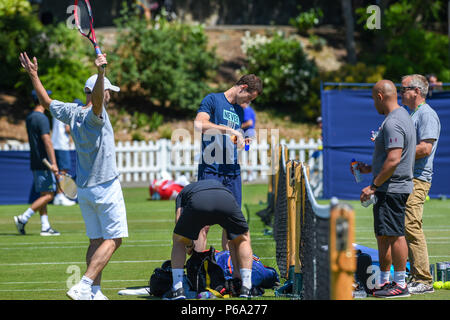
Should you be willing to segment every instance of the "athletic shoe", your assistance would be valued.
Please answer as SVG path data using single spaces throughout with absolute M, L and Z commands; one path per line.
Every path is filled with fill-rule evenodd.
M 83 289 L 80 285 L 76 284 L 78 285 L 74 285 L 66 294 L 70 299 L 75 300 L 93 300 L 93 296 L 92 292 L 90 288 L 86 289 Z
M 416 282 L 414 281 L 408 284 L 408 291 L 412 294 L 417 294 L 434 293 L 434 289 L 432 285 L 425 284 L 420 282 Z
M 26 223 L 23 223 L 18 216 L 14 216 L 15 226 L 16 224 L 17 229 L 20 234 L 25 235 L 25 227 Z
M 55 230 L 50 227 L 46 230 L 41 230 L 41 231 L 40 235 L 43 236 L 59 236 L 60 234 L 59 232 Z
M 387 286 L 383 286 L 383 289 L 377 290 L 373 293 L 374 298 L 375 297 L 384 298 L 396 298 L 409 297 L 410 295 L 407 285 L 403 288 L 401 286 L 394 282 L 391 283 L 391 284 Z
M 240 290 L 240 294 L 239 297 L 242 298 L 249 298 L 247 299 L 251 298 L 251 289 L 248 288 L 244 286 L 242 286 Z
M 93 297 L 92 301 L 93 300 L 109 300 L 100 290 L 98 291 L 97 292 L 97 293 L 92 295 Z
M 69 199 L 62 193 L 60 193 L 55 196 L 53 203 L 55 205 L 68 206 L 72 206 L 76 204 L 76 202 Z
M 183 287 L 180 288 L 174 291 L 173 289 L 170 290 L 163 296 L 163 300 L 179 300 L 186 299 L 186 298 Z

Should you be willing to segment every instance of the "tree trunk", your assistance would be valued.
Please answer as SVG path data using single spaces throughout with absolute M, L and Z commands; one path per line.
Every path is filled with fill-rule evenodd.
M 357 60 L 356 53 L 356 48 L 354 36 L 354 19 L 352 9 L 352 0 L 341 0 L 342 11 L 343 17 L 345 21 L 346 39 L 347 61 L 351 64 L 356 64 Z

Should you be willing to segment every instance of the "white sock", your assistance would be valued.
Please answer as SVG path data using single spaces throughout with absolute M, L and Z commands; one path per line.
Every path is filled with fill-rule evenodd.
M 172 269 L 173 288 L 175 290 L 177 290 L 183 286 L 183 281 L 184 269 Z
M 243 286 L 250 289 L 252 288 L 252 282 L 251 278 L 252 274 L 252 269 L 241 268 L 240 271 L 242 283 L 242 287 Z
M 34 211 L 30 208 L 28 208 L 23 214 L 19 216 L 20 221 L 24 223 L 26 223 L 31 217 L 35 212 L 36 211 Z
M 92 285 L 93 281 L 93 280 L 85 276 L 83 276 L 79 283 L 80 287 L 82 288 L 91 290 Z
M 389 282 L 390 278 L 390 271 L 380 271 L 380 285 L 382 285 L 386 283 L 387 282 Z
M 50 227 L 49 221 L 48 219 L 48 215 L 46 214 L 40 216 L 41 220 L 41 229 L 44 231 L 48 230 Z
M 394 271 L 394 282 L 396 282 L 399 286 L 404 287 L 406 284 L 405 280 L 406 276 L 406 271 Z

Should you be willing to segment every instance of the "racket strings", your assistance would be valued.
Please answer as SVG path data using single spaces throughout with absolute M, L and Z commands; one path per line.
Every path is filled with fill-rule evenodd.
M 86 2 L 84 1 L 78 1 L 77 6 L 77 16 L 76 21 L 77 25 L 82 33 L 86 35 L 89 35 L 91 31 L 92 19 L 90 12 L 90 10 Z
M 66 196 L 72 199 L 75 199 L 77 196 L 77 187 L 73 179 L 68 176 L 62 175 L 59 179 L 59 183 L 60 187 Z

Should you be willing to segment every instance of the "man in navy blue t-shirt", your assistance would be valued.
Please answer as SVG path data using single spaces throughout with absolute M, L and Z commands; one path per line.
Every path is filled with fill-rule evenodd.
M 34 189 L 40 195 L 22 215 L 14 216 L 14 221 L 16 225 L 18 232 L 23 235 L 25 234 L 25 226 L 30 218 L 37 211 L 39 211 L 41 220 L 41 231 L 40 235 L 45 236 L 59 236 L 59 232 L 51 228 L 48 217 L 47 208 L 47 204 L 54 199 L 56 188 L 56 183 L 53 174 L 58 174 L 58 169 L 56 162 L 55 154 L 50 134 L 50 124 L 48 118 L 44 113 L 45 109 L 40 103 L 34 90 L 32 94 L 35 105 L 32 112 L 26 117 L 26 126 L 30 148 L 30 167 L 32 171 L 34 180 Z M 53 163 L 52 168 L 53 173 L 41 162 L 45 158 Z
M 211 93 L 204 98 L 201 104 L 194 122 L 195 129 L 202 132 L 202 153 L 198 168 L 198 180 L 214 179 L 219 181 L 232 192 L 239 206 L 242 204 L 242 190 L 240 170 L 237 149 L 243 147 L 245 142 L 241 127 L 244 119 L 244 112 L 242 105 L 248 104 L 262 93 L 262 82 L 257 76 L 250 74 L 240 78 L 233 87 L 222 93 Z M 199 251 L 203 250 L 206 243 L 206 234 L 209 227 L 205 227 L 200 234 L 198 246 Z M 227 249 L 225 233 L 223 234 L 223 247 Z

